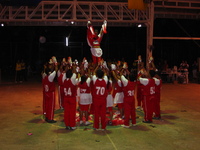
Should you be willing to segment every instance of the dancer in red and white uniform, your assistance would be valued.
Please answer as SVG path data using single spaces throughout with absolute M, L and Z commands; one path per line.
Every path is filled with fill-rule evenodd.
M 118 109 L 120 113 L 120 118 L 123 118 L 124 116 L 124 96 L 123 89 L 123 85 L 120 78 L 120 75 L 117 74 L 116 66 L 113 64 L 111 65 L 112 73 L 112 74 L 115 80 L 114 91 L 116 93 L 114 97 L 114 104 L 117 105 Z
M 113 113 L 113 105 L 114 105 L 112 93 L 113 88 L 112 87 L 112 80 L 108 80 L 107 86 L 108 94 L 107 99 L 106 97 L 107 103 L 106 108 L 107 106 L 107 112 L 109 112 L 109 119 L 108 124 L 111 125 L 112 125 Z
M 135 72 L 130 72 L 128 75 L 128 80 L 124 75 L 123 76 L 121 72 L 121 80 L 123 84 L 124 101 L 124 113 L 125 117 L 124 121 L 124 125 L 122 125 L 123 127 L 127 128 L 131 127 L 129 125 L 130 117 L 132 121 L 132 126 L 135 126 L 136 124 L 136 119 L 135 102 L 135 97 L 136 83 L 137 73 Z M 125 68 L 126 71 L 128 69 L 125 67 L 123 67 L 122 72 Z M 126 66 L 125 64 L 124 66 Z
M 74 65 L 72 65 L 72 69 L 68 69 L 63 77 L 64 96 L 64 120 L 66 127 L 66 129 L 72 130 L 76 129 L 76 105 L 77 87 L 78 79 L 76 78 L 77 76 L 75 72 L 76 72 L 76 66 Z
M 60 69 L 57 71 L 57 75 L 58 87 L 58 97 L 60 109 L 63 109 L 64 107 L 64 91 L 62 79 L 64 74 L 65 74 L 66 61 L 64 57 L 63 60 L 61 63 Z
M 51 60 L 48 66 L 45 66 L 44 73 L 42 73 L 42 77 L 43 93 L 43 112 L 45 116 L 45 121 L 49 123 L 55 123 L 56 121 L 54 119 L 55 100 L 55 86 L 54 79 L 56 75 L 57 67 L 57 62 L 55 58 L 53 56 L 54 60 L 53 62 L 51 58 Z
M 107 85 L 108 79 L 106 74 L 105 71 L 103 71 L 99 65 L 98 65 L 94 71 L 92 78 L 93 84 L 93 92 L 92 97 L 93 95 L 94 111 L 94 129 L 97 130 L 99 129 L 99 122 L 101 119 L 101 129 L 104 130 L 106 129 L 106 99 L 108 94 L 107 89 Z
M 155 73 L 155 71 L 151 70 L 149 71 L 149 75 L 145 75 L 147 76 L 144 78 L 143 77 L 139 78 L 140 82 L 141 83 L 143 87 L 142 88 L 142 94 L 143 98 L 142 100 L 144 115 L 144 121 L 142 122 L 147 123 L 151 123 L 152 121 L 153 109 L 153 105 L 155 97 L 155 80 L 151 77 L 154 77 Z
M 153 111 L 154 115 L 153 114 L 153 119 L 161 119 L 160 106 L 161 89 L 162 87 L 162 80 L 158 74 L 156 72 L 155 78 L 154 76 L 155 84 L 155 98 Z
M 90 86 L 91 78 L 86 76 L 87 75 L 82 75 L 81 78 L 81 80 L 78 85 L 78 95 L 80 99 L 79 100 L 80 117 L 80 125 L 83 125 L 84 121 L 83 123 L 83 115 L 85 115 L 85 125 L 89 125 L 92 124 L 88 121 L 89 113 L 89 107 L 92 102 L 92 99 Z
M 100 62 L 102 54 L 103 54 L 101 47 L 100 49 L 100 44 L 102 40 L 104 34 L 108 32 L 106 30 L 107 26 L 107 22 L 105 19 L 101 29 L 99 35 L 96 29 L 95 31 L 90 21 L 88 21 L 87 26 L 88 30 L 87 28 L 87 39 L 88 45 L 92 48 L 89 50 L 91 50 L 93 62 L 93 63 L 97 64 L 96 63 Z

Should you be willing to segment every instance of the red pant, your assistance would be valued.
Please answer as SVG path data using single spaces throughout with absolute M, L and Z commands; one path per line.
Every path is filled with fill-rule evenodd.
M 62 86 L 59 86 L 58 89 L 58 94 L 59 104 L 60 108 L 64 108 L 64 101 L 63 103 L 64 99 L 64 91 Z
M 93 63 L 96 64 L 101 61 L 101 57 L 97 57 L 93 55 L 92 54 Z
M 131 116 L 132 122 L 132 124 L 136 124 L 136 118 L 135 105 L 135 101 L 134 97 L 132 97 L 128 98 L 124 97 L 124 114 L 125 116 L 124 125 L 129 126 L 129 121 Z
M 44 108 L 43 112 L 45 113 L 46 111 L 46 115 L 45 117 L 49 120 L 53 120 L 54 118 L 55 101 L 55 92 L 43 92 L 44 96 L 43 99 L 44 97 L 43 110 Z
M 156 93 L 154 102 L 153 107 L 153 112 L 155 113 L 154 117 L 159 117 L 160 118 L 161 117 L 160 112 L 160 94 L 157 94 Z
M 144 115 L 144 121 L 152 121 L 153 109 L 153 101 L 155 97 L 150 95 L 143 95 L 143 100 L 142 100 Z
M 66 126 L 75 127 L 76 125 L 76 97 L 68 98 L 69 97 L 64 97 L 64 121 Z
M 101 118 L 101 128 L 104 129 L 106 128 L 106 102 L 107 104 L 106 98 L 104 99 L 95 99 L 94 97 L 93 101 L 94 99 L 93 103 L 94 101 L 94 128 L 99 129 L 99 121 Z
M 142 99 L 142 95 L 140 86 L 138 86 L 137 93 L 137 106 L 141 106 Z

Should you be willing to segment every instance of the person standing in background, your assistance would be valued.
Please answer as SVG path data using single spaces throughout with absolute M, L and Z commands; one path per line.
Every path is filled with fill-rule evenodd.
M 198 80 L 197 79 L 197 78 L 198 65 L 197 61 L 193 61 L 195 62 L 192 64 L 192 76 L 194 81 Z
M 15 72 L 16 70 L 15 79 L 15 83 L 22 82 L 22 80 L 21 73 L 22 75 L 21 70 L 21 64 L 19 59 L 16 64 Z
M 26 64 L 22 58 L 21 63 L 21 69 L 22 81 L 27 81 L 27 71 Z

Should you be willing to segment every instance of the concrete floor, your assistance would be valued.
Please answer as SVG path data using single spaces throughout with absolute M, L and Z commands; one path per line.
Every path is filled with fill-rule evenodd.
M 200 150 L 200 84 L 191 83 L 189 84 L 179 84 L 165 83 L 163 84 L 161 100 L 162 120 L 156 120 L 150 124 L 146 124 L 142 123 L 143 115 L 142 111 L 137 111 L 137 115 L 141 116 L 137 120 L 137 126 L 126 129 L 119 126 L 108 126 L 106 131 L 93 131 L 91 126 L 87 127 L 79 127 L 74 131 L 66 131 L 63 121 L 63 112 L 58 109 L 58 104 L 56 104 L 55 118 L 58 122 L 54 124 L 48 124 L 43 120 L 42 111 L 42 87 L 40 81 L 35 80 L 20 84 L 16 84 L 11 82 L 0 82 L 0 89 L 0 150 Z

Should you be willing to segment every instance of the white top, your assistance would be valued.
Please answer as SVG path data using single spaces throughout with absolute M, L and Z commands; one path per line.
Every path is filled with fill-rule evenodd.
M 128 82 L 128 81 L 124 76 L 123 74 L 121 77 L 121 80 L 124 86 L 127 86 Z M 121 87 L 121 86 L 120 85 L 120 87 Z
M 74 85 L 76 85 L 78 83 L 78 79 L 76 77 L 76 73 L 73 73 L 71 78 L 70 79 L 72 83 Z M 66 78 L 66 72 L 63 76 L 62 80 L 64 83 L 65 79 L 68 80 L 69 80 L 69 78 Z
M 155 80 L 155 83 L 157 86 L 160 85 L 160 80 L 156 78 L 152 78 Z
M 95 83 L 97 79 L 102 80 L 104 79 L 106 81 L 106 85 L 108 81 L 108 77 L 106 76 L 103 77 L 103 79 L 99 78 L 98 79 L 96 75 L 93 75 L 92 77 L 93 83 Z
M 139 78 L 140 83 L 146 86 L 149 82 L 149 79 L 145 78 Z

